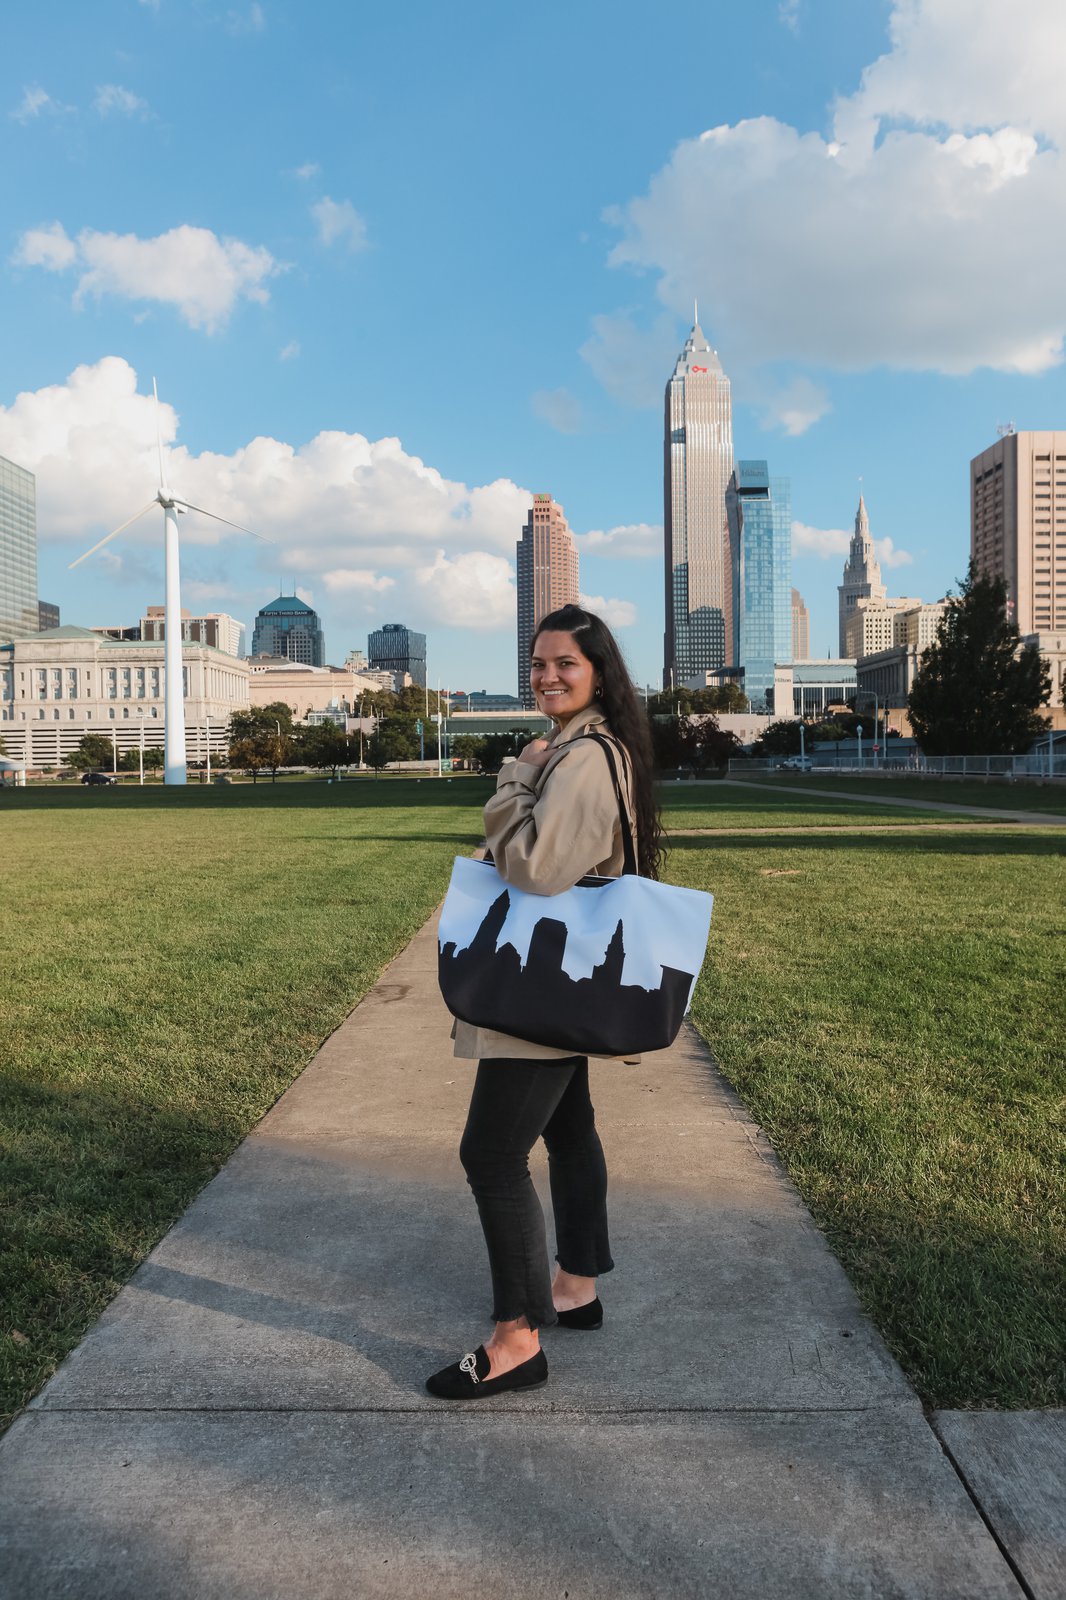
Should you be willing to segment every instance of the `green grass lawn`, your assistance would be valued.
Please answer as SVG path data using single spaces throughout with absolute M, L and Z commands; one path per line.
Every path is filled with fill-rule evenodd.
M 963 813 L 934 813 L 892 805 L 877 805 L 875 792 L 867 804 L 844 797 L 838 800 L 773 792 L 768 782 L 766 795 L 749 788 L 716 781 L 696 782 L 663 783 L 659 789 L 664 825 L 668 831 L 681 829 L 815 827 L 895 826 L 912 823 L 951 825 L 958 822 L 973 823 L 976 819 Z
M 924 1399 L 935 1406 L 1045 1406 L 1066 1404 L 1066 1187 L 1064 1183 L 1066 1046 L 1063 951 L 1066 946 L 1066 832 L 835 839 L 831 836 L 676 841 L 666 874 L 674 881 L 713 889 L 716 899 L 711 958 L 697 990 L 693 1016 L 728 1076 L 767 1132 L 846 1267 L 865 1305 Z
M 919 778 L 893 775 L 837 776 L 830 772 L 807 773 L 783 772 L 779 774 L 733 772 L 731 776 L 746 783 L 795 789 L 830 790 L 875 801 L 877 794 L 948 804 L 998 808 L 1016 811 L 1032 811 L 1066 816 L 1066 784 L 1045 784 L 1029 781 L 1010 782 L 994 780 Z
M 453 857 L 480 840 L 480 809 L 492 783 L 474 780 L 209 788 L 24 790 L 0 795 L 6 979 L 0 1005 L 0 1230 L 0 1412 L 7 1417 L 37 1389 L 152 1246 L 419 927 L 443 893 Z
M 0 1181 L 4 1198 L 0 1283 L 0 1408 L 9 1415 L 37 1389 L 151 1247 L 426 918 L 443 891 L 453 855 L 477 843 L 490 779 L 140 790 L 40 789 L 0 795 L 8 978 L 0 1005 Z M 939 1404 L 1063 1404 L 1063 973 L 1066 833 L 882 836 L 775 834 L 772 829 L 838 816 L 834 803 L 730 791 L 744 800 L 719 811 L 721 786 L 680 786 L 664 799 L 675 826 L 762 826 L 761 837 L 675 840 L 667 875 L 715 890 L 713 958 L 698 990 L 694 1018 L 789 1166 L 880 1327 L 925 1397 Z M 870 807 L 872 820 L 899 820 L 900 812 Z M 864 809 L 847 805 L 840 818 L 856 824 Z

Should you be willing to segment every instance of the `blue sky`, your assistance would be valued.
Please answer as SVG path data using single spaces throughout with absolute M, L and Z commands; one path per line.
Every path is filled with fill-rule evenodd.
M 4 294 L 0 314 L 0 451 L 38 473 L 41 592 L 77 623 L 131 621 L 162 598 L 161 544 L 154 514 L 71 574 L 66 564 L 155 491 L 151 375 L 159 379 L 173 488 L 272 539 L 266 546 L 191 516 L 182 523 L 185 605 L 252 617 L 281 587 L 297 587 L 320 611 L 335 662 L 382 621 L 405 620 L 430 634 L 430 675 L 458 687 L 514 690 L 513 550 L 529 492 L 552 492 L 581 539 L 583 592 L 605 604 L 641 682 L 661 672 L 662 391 L 689 326 L 692 297 L 734 383 L 734 448 L 792 479 L 795 581 L 812 609 L 812 652 L 836 651 L 836 590 L 861 479 L 890 592 L 938 598 L 964 570 L 968 552 L 967 462 L 1010 419 L 1020 428 L 1063 424 L 1063 96 L 1066 12 L 1056 0 L 884 0 L 753 0 L 748 4 L 425 4 L 394 8 L 267 0 L 99 0 L 91 7 L 43 2 L 7 18 L 0 90 Z

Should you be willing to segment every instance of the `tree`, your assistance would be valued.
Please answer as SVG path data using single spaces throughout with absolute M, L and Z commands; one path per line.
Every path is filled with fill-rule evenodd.
M 1009 754 L 1024 752 L 1049 726 L 1037 710 L 1051 699 L 1050 671 L 1034 646 L 1021 648 L 1017 626 L 1008 613 L 1006 579 L 979 574 L 972 559 L 958 596 L 952 596 L 938 626 L 936 640 L 923 654 L 908 702 L 910 720 L 921 749 L 926 755 Z
M 665 690 L 649 698 L 647 708 L 650 715 L 683 715 L 717 713 L 743 713 L 749 710 L 749 700 L 737 683 L 731 681 L 724 684 L 694 690 L 684 687 L 672 690 Z
M 453 757 L 464 765 L 481 770 L 481 763 L 486 741 L 485 736 L 467 734 L 454 736 L 450 741 L 450 748 Z
M 404 718 L 381 719 L 366 745 L 366 759 L 369 765 L 377 771 L 382 770 L 391 763 L 418 758 L 419 742 L 413 722 Z
M 157 770 L 165 766 L 165 751 L 161 745 L 146 745 L 143 752 L 143 765 L 146 772 Z M 119 767 L 121 771 L 140 772 L 141 752 L 138 746 L 124 752 L 119 761 Z
M 330 770 L 332 777 L 336 777 L 339 766 L 348 764 L 349 756 L 348 740 L 344 731 L 331 721 L 301 729 L 295 741 L 295 755 L 298 763 L 322 770 Z
M 83 736 L 69 758 L 69 764 L 77 770 L 111 769 L 114 756 L 114 747 L 111 739 L 105 735 L 96 733 Z
M 801 739 L 799 721 L 782 719 L 770 723 L 753 747 L 752 754 L 760 758 L 799 754 Z
M 251 738 L 231 740 L 228 757 L 230 766 L 250 773 L 253 778 L 253 783 L 257 782 L 257 775 L 267 764 L 266 758 L 258 742 Z
M 293 751 L 291 710 L 280 701 L 265 707 L 250 708 L 246 711 L 233 713 L 230 720 L 230 742 L 229 759 L 231 765 L 252 771 L 254 780 L 257 770 L 270 770 L 274 782 L 279 768 L 291 763 Z M 255 746 L 256 761 L 249 759 L 250 749 Z M 239 746 L 241 751 L 240 757 L 234 752 Z

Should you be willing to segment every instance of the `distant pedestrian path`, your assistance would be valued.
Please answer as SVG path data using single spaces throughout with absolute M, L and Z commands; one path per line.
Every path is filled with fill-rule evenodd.
M 851 802 L 868 807 L 872 805 L 970 816 L 1041 827 L 1066 827 L 1066 814 L 981 806 L 945 801 L 924 800 L 915 796 L 900 797 L 879 792 L 875 781 L 871 781 L 868 792 L 857 793 L 853 790 L 819 788 L 766 781 L 752 781 L 730 778 L 720 781 L 727 786 L 757 791 L 761 793 L 784 794 Z

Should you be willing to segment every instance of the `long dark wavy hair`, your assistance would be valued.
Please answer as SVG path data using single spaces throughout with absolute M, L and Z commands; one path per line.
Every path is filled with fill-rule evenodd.
M 643 877 L 658 878 L 661 861 L 661 818 L 655 796 L 655 768 L 649 723 L 615 638 L 601 617 L 570 603 L 546 615 L 539 622 L 531 646 L 531 656 L 541 632 L 556 631 L 571 634 L 583 655 L 590 661 L 603 684 L 598 699 L 611 733 L 622 743 L 631 759 L 632 789 L 636 818 L 638 871 Z

